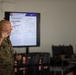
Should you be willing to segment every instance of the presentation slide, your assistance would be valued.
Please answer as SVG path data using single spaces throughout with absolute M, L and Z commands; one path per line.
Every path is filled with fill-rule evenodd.
M 10 40 L 11 40 L 13 46 L 23 46 L 27 45 L 25 46 L 32 45 L 36 45 L 37 41 L 37 26 L 36 28 L 37 24 L 36 26 L 37 21 L 36 23 L 37 19 L 36 14 L 26 13 L 10 13 L 10 17 L 9 17 L 12 27 L 12 31 L 10 36 Z

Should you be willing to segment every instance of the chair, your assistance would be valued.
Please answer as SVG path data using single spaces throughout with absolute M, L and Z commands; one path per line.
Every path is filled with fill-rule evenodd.
M 64 61 L 65 57 L 68 57 L 74 53 L 73 50 L 73 49 L 72 45 L 67 45 L 69 46 L 64 45 L 60 45 L 58 46 L 52 45 L 52 49 L 53 59 L 55 59 L 53 63 L 53 67 L 60 67 L 61 69 L 61 71 L 62 75 L 63 75 L 64 69 L 67 69 L 67 67 L 69 64 L 69 62 L 65 60 Z M 50 61 L 51 63 L 49 64 L 52 64 L 51 60 L 52 61 L 51 59 Z M 55 71 L 56 71 L 56 70 L 55 69 Z M 55 74 L 54 73 L 54 75 L 55 75 Z

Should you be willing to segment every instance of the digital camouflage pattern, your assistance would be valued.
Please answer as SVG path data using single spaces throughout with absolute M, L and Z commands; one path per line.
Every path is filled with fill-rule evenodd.
M 10 40 L 7 38 L 5 38 L 2 43 L 0 47 L 0 75 L 14 75 L 13 66 L 13 61 L 14 63 L 13 58 L 14 60 L 13 55 L 13 50 Z

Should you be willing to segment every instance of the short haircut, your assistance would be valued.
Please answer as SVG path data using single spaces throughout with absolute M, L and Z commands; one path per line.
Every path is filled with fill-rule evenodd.
M 72 66 L 68 71 L 69 74 L 71 72 L 75 75 L 76 75 L 76 65 L 74 66 Z
M 1 20 L 0 23 L 0 29 L 4 27 L 6 23 L 11 23 L 7 20 Z

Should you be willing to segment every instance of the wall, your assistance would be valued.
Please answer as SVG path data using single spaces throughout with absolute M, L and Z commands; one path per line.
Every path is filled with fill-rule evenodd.
M 3 2 L 2 8 L 4 9 L 0 10 L 0 15 L 2 15 L 0 18 L 1 20 L 4 16 L 3 14 L 5 10 L 6 11 L 21 11 L 25 12 L 23 11 L 28 12 L 40 12 L 41 14 L 41 20 L 40 29 L 41 27 L 40 31 L 41 31 L 40 33 L 41 43 L 40 47 L 31 47 L 29 48 L 30 52 L 50 52 L 51 55 L 52 53 L 52 51 L 51 46 L 54 45 L 67 45 L 72 44 L 75 52 L 76 48 L 76 32 L 75 34 L 76 30 L 76 0 L 13 0 L 13 2 L 9 2 L 9 0 L 6 0 L 8 2 Z M 16 51 L 20 53 L 21 52 L 25 52 L 25 48 L 14 48 Z M 4 0 L 2 0 L 4 1 L 6 1 Z

